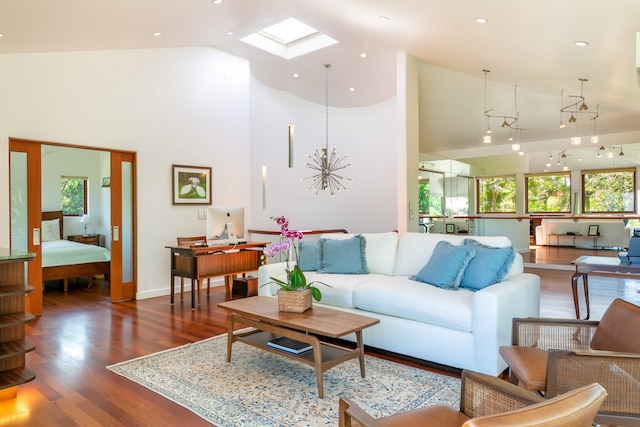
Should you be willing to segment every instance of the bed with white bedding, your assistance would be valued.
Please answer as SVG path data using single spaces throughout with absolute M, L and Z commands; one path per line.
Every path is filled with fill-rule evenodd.
M 94 275 L 108 275 L 110 271 L 110 262 L 111 256 L 110 251 L 105 248 L 61 239 L 63 232 L 63 218 L 62 211 L 42 212 L 42 227 L 41 231 L 42 241 L 42 261 L 43 281 L 64 280 L 64 291 L 68 291 L 68 279 L 87 276 L 89 280 L 89 286 L 92 286 L 92 279 Z

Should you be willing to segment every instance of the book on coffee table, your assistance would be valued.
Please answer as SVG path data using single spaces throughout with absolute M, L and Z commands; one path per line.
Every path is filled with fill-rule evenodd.
M 274 339 L 267 342 L 267 345 L 274 348 L 285 351 L 295 354 L 299 354 L 312 349 L 312 346 L 306 343 L 299 341 L 286 337 L 280 337 L 275 339 Z

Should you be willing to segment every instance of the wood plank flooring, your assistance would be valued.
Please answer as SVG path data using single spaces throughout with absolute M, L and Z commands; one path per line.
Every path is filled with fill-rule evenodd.
M 86 281 L 71 281 L 69 293 L 64 293 L 55 283 L 47 286 L 44 295 L 44 314 L 27 326 L 27 338 L 36 344 L 36 350 L 27 355 L 27 365 L 38 374 L 34 381 L 19 387 L 17 398 L 0 404 L 0 426 L 205 426 L 210 425 L 187 410 L 105 369 L 108 365 L 199 340 L 226 332 L 226 314 L 215 306 L 224 299 L 223 287 L 213 287 L 209 298 L 204 294 L 202 305 L 195 311 L 190 310 L 190 294 L 186 294 L 182 302 L 177 295 L 175 307 L 169 304 L 169 296 L 115 304 L 111 304 L 108 297 L 108 283 L 94 279 L 94 288 L 86 289 Z M 570 318 L 574 316 L 570 287 L 571 270 L 555 270 L 539 268 L 525 269 L 542 277 L 541 312 L 546 316 Z M 632 276 L 595 276 L 589 281 L 593 317 L 598 318 L 615 296 L 640 304 L 639 282 Z M 555 263 L 568 262 L 577 257 L 574 252 L 553 248 L 546 252 L 542 250 L 530 256 L 539 261 L 544 257 Z M 403 363 L 430 368 L 415 361 L 398 360 Z

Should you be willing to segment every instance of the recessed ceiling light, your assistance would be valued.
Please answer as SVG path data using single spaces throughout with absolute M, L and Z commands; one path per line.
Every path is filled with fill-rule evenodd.
M 475 22 L 478 23 L 483 24 L 488 22 L 488 19 L 480 17 L 479 17 L 475 19 Z
M 575 41 L 575 45 L 579 47 L 585 47 L 589 45 L 589 43 L 585 41 Z
M 224 1 L 222 0 L 212 0 L 212 4 L 220 4 Z
M 360 56 L 361 58 L 365 58 L 367 57 L 367 53 L 366 52 L 362 52 L 361 54 L 360 52 Z
M 354 87 L 350 87 L 349 90 L 350 92 L 354 92 L 355 90 L 355 88 Z
M 234 34 L 234 31 L 227 31 L 226 34 L 227 35 L 229 36 Z
M 389 22 L 390 20 L 390 18 L 386 16 L 379 16 L 379 20 L 385 22 Z
M 295 78 L 299 78 L 299 74 L 298 73 L 294 73 L 293 76 Z
M 0 33 L 0 38 L 4 36 L 4 34 L 2 33 Z
M 155 37 L 161 36 L 163 34 L 160 32 L 155 32 L 151 34 Z

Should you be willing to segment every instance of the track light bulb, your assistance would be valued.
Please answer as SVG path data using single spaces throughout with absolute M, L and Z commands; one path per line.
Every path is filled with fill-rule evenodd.
M 584 101 L 583 102 L 580 106 L 579 109 L 579 111 L 587 111 L 589 107 L 588 107 Z
M 506 128 L 509 127 L 509 123 L 506 121 L 506 117 L 501 125 L 502 128 Z
M 567 120 L 571 123 L 575 123 L 576 122 L 576 118 L 574 117 L 573 112 L 572 114 L 569 120 Z
M 597 144 L 599 141 L 599 137 L 597 136 L 592 136 L 591 139 L 591 143 L 593 144 Z
M 492 140 L 491 135 L 485 135 L 483 138 L 483 142 L 484 144 L 488 144 L 492 142 Z
M 565 126 L 565 124 L 561 121 L 559 126 L 560 128 L 564 128 Z

